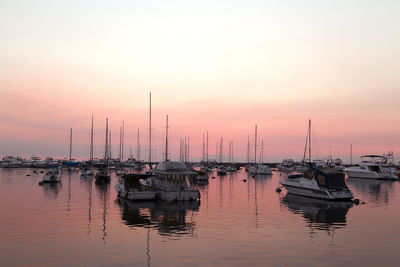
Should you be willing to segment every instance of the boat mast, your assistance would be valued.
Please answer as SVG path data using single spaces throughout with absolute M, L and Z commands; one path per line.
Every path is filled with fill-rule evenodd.
M 309 162 L 311 166 L 311 119 L 309 119 Z
M 308 129 L 307 133 L 305 145 L 303 156 L 303 164 L 305 164 L 306 155 L 308 143 L 309 131 Z
M 107 164 L 108 162 L 108 118 L 106 118 L 106 131 L 105 146 L 105 150 L 104 159 Z
M 150 171 L 152 168 L 152 162 L 151 164 L 152 158 L 152 153 L 151 155 L 152 149 L 152 145 L 151 141 L 152 137 L 151 132 L 151 91 L 149 94 L 150 98 L 149 98 L 150 100 L 149 105 L 150 103 L 149 108 L 149 161 Z
M 109 155 L 109 159 L 112 159 L 112 153 L 111 138 L 111 130 L 109 130 L 109 151 L 108 149 Z
M 255 141 L 254 148 L 255 146 L 254 156 L 255 154 L 254 160 L 255 165 L 257 162 L 256 157 L 257 159 L 257 123 L 255 126 Z
M 123 162 L 124 156 L 124 129 L 125 131 L 124 125 L 124 121 L 123 119 L 122 130 L 122 136 L 121 151 L 121 158 L 120 156 L 121 162 Z
M 90 149 L 90 163 L 92 163 L 93 159 L 93 115 L 92 113 L 91 129 L 91 134 Z
M 259 163 L 263 163 L 263 159 L 264 149 L 264 142 L 262 139 L 261 149 L 259 161 Z
M 139 134 L 139 130 L 138 128 L 137 135 L 137 160 L 141 161 L 140 160 L 140 147 Z
M 248 138 L 247 151 L 247 163 L 250 163 L 250 141 L 249 136 L 248 134 Z
M 166 141 L 165 146 L 166 144 L 165 151 L 165 161 L 168 161 L 168 127 L 169 129 L 168 124 L 168 113 L 166 116 Z
M 207 132 L 207 136 L 206 143 L 207 141 L 206 146 L 206 160 L 208 164 L 208 130 Z
M 219 157 L 221 164 L 223 161 L 223 137 L 221 137 L 220 142 L 220 153 Z
M 72 128 L 70 128 L 70 141 L 69 156 L 69 160 L 71 163 L 72 159 Z
M 121 154 L 122 156 L 121 152 L 122 154 L 122 126 L 120 126 L 120 136 L 119 151 L 119 160 L 121 164 L 122 160 L 121 158 L 122 158 Z
M 350 144 L 350 165 L 352 165 L 352 144 Z
M 201 161 L 204 161 L 205 159 L 205 136 L 203 131 L 203 136 L 202 151 L 202 157 Z

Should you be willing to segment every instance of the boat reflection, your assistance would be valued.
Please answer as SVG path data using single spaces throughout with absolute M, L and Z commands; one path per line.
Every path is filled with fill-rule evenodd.
M 192 201 L 174 202 L 170 203 L 163 201 L 154 201 L 132 202 L 118 198 L 115 203 L 121 208 L 122 221 L 127 225 L 131 227 L 147 227 L 155 228 L 161 236 L 176 237 L 181 237 L 189 234 L 193 236 L 196 225 L 194 221 L 194 216 L 200 206 L 200 202 L 196 201 Z
M 390 196 L 394 194 L 394 185 L 397 184 L 396 182 L 385 180 L 366 179 L 352 178 L 348 178 L 346 182 L 350 186 L 359 194 L 362 195 L 358 197 L 365 201 L 374 203 L 379 204 L 384 203 L 388 204 Z
M 353 202 L 343 202 L 331 201 L 315 199 L 294 195 L 287 194 L 286 196 L 281 199 L 281 203 L 287 207 L 291 211 L 296 214 L 301 214 L 306 220 L 308 222 L 311 229 L 324 230 L 330 231 L 335 229 L 342 228 L 346 226 L 346 217 L 349 210 L 353 205 Z
M 62 190 L 62 183 L 45 183 L 41 186 L 44 192 L 46 199 L 55 199 L 59 196 L 58 195 Z

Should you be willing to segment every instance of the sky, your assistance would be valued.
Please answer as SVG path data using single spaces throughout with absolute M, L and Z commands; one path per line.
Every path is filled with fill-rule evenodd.
M 141 158 L 147 158 L 149 150 L 148 141 L 149 93 L 152 92 L 152 110 L 153 152 L 156 160 L 162 160 L 165 138 L 165 116 L 169 115 L 169 127 L 170 158 L 176 160 L 179 156 L 179 141 L 181 137 L 190 137 L 190 158 L 196 160 L 202 156 L 202 135 L 209 131 L 209 158 L 215 158 L 216 146 L 222 136 L 224 141 L 223 152 L 227 160 L 229 142 L 233 141 L 235 161 L 247 161 L 247 136 L 253 145 L 254 125 L 258 125 L 258 141 L 264 140 L 264 162 L 278 162 L 285 158 L 302 159 L 308 124 L 308 119 L 312 119 L 312 158 L 339 157 L 348 163 L 350 159 L 350 143 L 353 147 L 353 161 L 358 161 L 361 154 L 382 154 L 392 150 L 400 157 L 400 33 L 400 1 L 369 1 L 164 1 L 38 1 L 0 0 L 0 156 L 9 155 L 66 157 L 69 153 L 69 129 L 73 129 L 73 157 L 84 160 L 89 154 L 91 114 L 94 114 L 95 156 L 100 157 L 104 154 L 105 130 L 105 119 L 109 118 L 112 135 L 113 155 L 118 156 L 120 124 L 125 121 L 125 158 L 131 153 L 136 158 L 137 131 L 140 130 Z

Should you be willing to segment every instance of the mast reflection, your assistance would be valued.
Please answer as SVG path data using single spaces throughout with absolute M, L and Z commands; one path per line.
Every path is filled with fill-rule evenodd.
M 102 238 L 104 242 L 105 243 L 107 235 L 107 223 L 106 225 L 108 203 L 110 187 L 110 183 L 107 181 L 105 182 L 100 180 L 96 180 L 95 185 L 96 185 L 96 189 L 101 201 L 103 209 L 103 226 L 102 231 L 103 233 Z

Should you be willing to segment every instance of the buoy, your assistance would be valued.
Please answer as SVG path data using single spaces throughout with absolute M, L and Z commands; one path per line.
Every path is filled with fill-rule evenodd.
M 25 175 L 28 176 L 30 176 L 30 174 Z
M 355 199 L 353 200 L 354 204 L 359 205 L 360 204 L 360 200 L 359 199 Z
M 246 182 L 248 180 L 244 179 L 243 178 L 243 182 Z
M 279 193 L 283 190 L 281 188 L 277 188 L 276 191 L 277 192 Z

